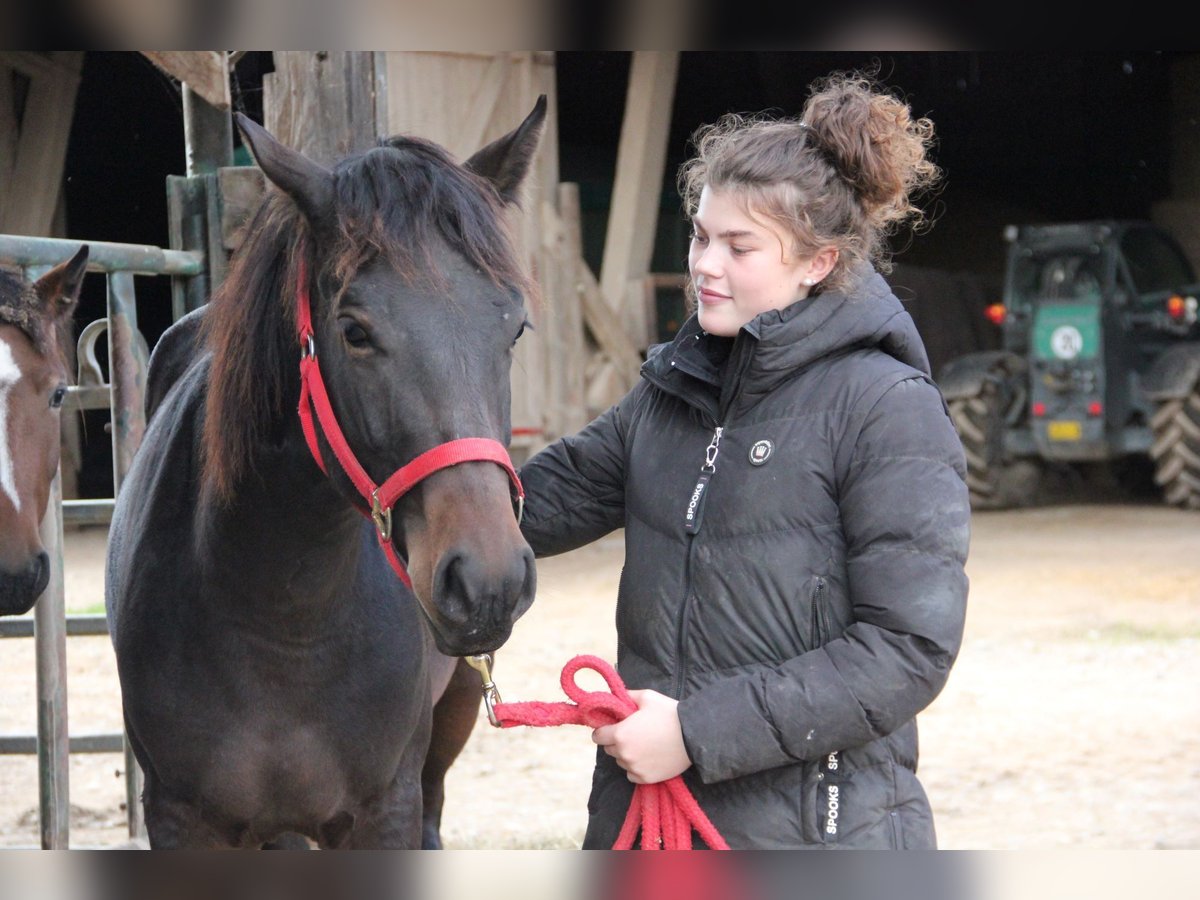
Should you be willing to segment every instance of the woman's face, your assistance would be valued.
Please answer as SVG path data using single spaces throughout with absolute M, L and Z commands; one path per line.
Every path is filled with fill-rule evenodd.
M 824 276 L 829 270 L 815 259 L 803 260 L 793 258 L 788 235 L 764 216 L 752 216 L 736 193 L 704 186 L 693 221 L 693 232 L 689 253 L 689 270 L 697 296 L 699 324 L 709 334 L 734 337 L 742 326 L 764 311 L 783 308 L 808 295 L 810 286 L 805 279 Z

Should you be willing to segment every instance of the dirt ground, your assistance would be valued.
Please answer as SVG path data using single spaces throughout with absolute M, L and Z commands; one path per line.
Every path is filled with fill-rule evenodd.
M 1200 517 L 1150 504 L 1135 505 L 1075 505 L 975 514 L 968 570 L 971 586 L 965 643 L 945 691 L 921 717 L 921 775 L 933 806 L 943 849 L 1200 849 Z M 449 778 L 443 838 L 450 849 L 573 848 L 581 841 L 593 748 L 583 727 L 494 730 L 483 719 Z M 623 554 L 619 533 L 571 554 L 539 561 L 539 598 L 499 656 L 494 675 L 505 700 L 562 700 L 557 678 L 565 661 L 583 652 L 614 660 L 613 604 Z M 71 757 L 72 847 L 111 847 L 126 842 L 122 757 L 102 754 Z M 70 725 L 73 734 L 120 730 L 119 690 L 108 638 L 72 638 L 68 641 Z M 0 847 L 34 847 L 38 843 L 36 766 L 33 757 L 0 757 Z M 36 720 L 32 640 L 0 640 L 0 734 L 34 733 Z M 69 533 L 65 566 L 69 609 L 99 611 L 102 597 L 103 528 Z

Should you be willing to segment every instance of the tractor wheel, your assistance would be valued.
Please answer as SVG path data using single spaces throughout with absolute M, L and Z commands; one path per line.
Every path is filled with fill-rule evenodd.
M 1160 405 L 1151 422 L 1154 440 L 1149 453 L 1155 465 L 1155 481 L 1163 491 L 1164 498 L 1168 504 L 1185 509 L 1200 510 L 1200 384 L 1185 397 L 1168 400 Z
M 948 402 L 951 416 L 964 448 L 967 465 L 967 481 L 972 509 L 998 509 L 1027 506 L 1034 502 L 1041 480 L 1042 468 L 1037 461 L 1022 459 L 1005 459 L 1003 441 L 1007 411 L 1013 400 L 998 381 L 986 381 L 980 393 L 975 396 L 955 399 Z

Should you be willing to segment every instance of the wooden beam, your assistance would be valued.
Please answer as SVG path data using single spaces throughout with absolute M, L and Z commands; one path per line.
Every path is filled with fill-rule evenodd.
M 616 312 L 610 307 L 602 296 L 595 278 L 585 260 L 578 258 L 576 272 L 576 289 L 582 305 L 586 323 L 600 348 L 613 364 L 625 388 L 631 387 L 636 380 L 643 360 L 636 346 L 625 330 Z
M 0 66 L 9 66 L 23 75 L 32 78 L 40 74 L 52 74 L 56 72 L 78 76 L 81 66 L 75 65 L 70 56 L 64 57 L 61 51 L 0 51 Z
M 49 237 L 59 200 L 63 168 L 83 59 L 83 51 L 57 51 L 48 59 L 36 54 L 18 54 L 18 61 L 29 62 L 36 57 L 37 65 L 22 70 L 30 73 L 30 85 L 11 166 L 0 170 L 8 183 L 0 183 L 0 232 Z
M 20 134 L 20 122 L 16 114 L 14 83 L 16 80 L 10 73 L 5 54 L 0 54 L 0 224 L 4 222 L 8 194 L 11 190 L 14 162 Z
M 651 341 L 651 327 L 642 308 L 624 309 L 630 281 L 640 281 L 648 272 L 655 238 L 679 56 L 679 51 L 634 51 L 617 157 L 614 184 L 607 225 L 600 279 L 600 291 L 612 309 L 621 310 L 621 318 L 630 333 L 643 348 Z
M 586 396 L 586 369 L 590 350 L 586 339 L 582 303 L 576 288 L 576 269 L 582 258 L 581 220 L 578 183 L 560 183 L 557 187 L 557 212 L 553 203 L 545 201 L 543 219 L 546 224 L 547 240 L 553 243 L 546 255 L 554 271 L 553 278 L 544 279 L 552 313 L 551 326 L 557 339 L 554 343 L 555 351 L 549 371 L 548 395 L 557 401 L 549 418 L 557 431 L 553 437 L 577 431 L 587 423 Z
M 191 90 L 217 109 L 226 110 L 231 107 L 228 51 L 139 51 L 154 63 L 156 67 L 169 76 L 188 84 Z

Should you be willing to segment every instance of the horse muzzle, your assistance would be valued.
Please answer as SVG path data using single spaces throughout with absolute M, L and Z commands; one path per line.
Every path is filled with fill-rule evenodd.
M 49 556 L 45 551 L 41 551 L 31 558 L 25 566 L 17 571 L 0 570 L 0 616 L 10 616 L 21 615 L 30 611 L 48 584 L 50 572 Z
M 532 551 L 524 542 L 501 559 L 457 548 L 443 553 L 434 570 L 431 586 L 433 613 L 431 617 L 435 639 L 441 652 L 453 656 L 473 655 L 494 651 L 507 641 L 518 618 L 526 612 L 532 603 L 536 587 L 536 570 Z

